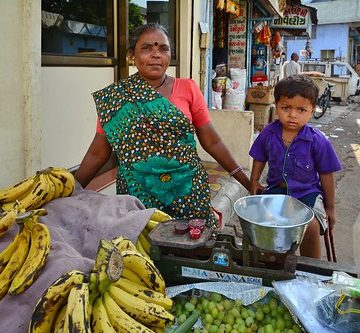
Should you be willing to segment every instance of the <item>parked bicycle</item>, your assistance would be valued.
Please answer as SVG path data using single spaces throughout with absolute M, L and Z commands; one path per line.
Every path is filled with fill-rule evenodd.
M 314 114 L 314 118 L 317 119 L 321 118 L 325 113 L 328 108 L 330 108 L 330 105 L 331 95 L 334 90 L 335 84 L 333 84 L 323 79 L 321 80 L 325 83 L 325 87 L 324 91 L 320 97 L 318 98 L 317 103 L 316 109 Z

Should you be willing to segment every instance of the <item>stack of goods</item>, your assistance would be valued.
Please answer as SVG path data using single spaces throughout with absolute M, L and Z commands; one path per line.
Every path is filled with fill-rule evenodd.
M 254 113 L 254 131 L 260 131 L 271 121 L 272 113 L 274 107 L 273 102 L 274 104 L 274 94 L 273 96 L 274 88 L 271 86 L 262 86 L 258 85 L 253 87 L 248 88 L 246 99 L 246 103 L 248 104 L 248 110 L 253 111 Z
M 230 68 L 230 87 L 226 91 L 224 102 L 224 109 L 233 110 L 238 110 L 243 111 L 244 109 L 245 98 L 246 76 L 246 70 L 238 68 Z
M 100 242 L 93 269 L 89 274 L 76 270 L 69 271 L 52 283 L 45 291 L 35 307 L 29 326 L 29 333 L 52 332 L 141 332 L 145 333 L 164 332 L 166 326 L 171 325 L 176 317 L 170 312 L 173 304 L 172 300 L 165 295 L 165 283 L 160 273 L 151 261 L 139 252 L 134 243 L 121 236 L 108 241 L 103 238 Z

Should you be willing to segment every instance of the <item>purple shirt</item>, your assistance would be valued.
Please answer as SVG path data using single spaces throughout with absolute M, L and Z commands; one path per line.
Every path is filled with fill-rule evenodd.
M 288 148 L 282 143 L 282 124 L 277 120 L 263 129 L 255 140 L 251 148 L 249 153 L 251 157 L 258 161 L 268 163 L 268 170 L 267 183 L 269 189 L 278 186 L 281 182 L 285 181 L 287 185 L 288 194 L 296 198 L 301 198 L 306 195 L 312 193 L 323 193 L 320 184 L 319 174 L 332 173 L 341 169 L 340 163 L 331 143 L 319 130 L 306 125 L 301 129 Z

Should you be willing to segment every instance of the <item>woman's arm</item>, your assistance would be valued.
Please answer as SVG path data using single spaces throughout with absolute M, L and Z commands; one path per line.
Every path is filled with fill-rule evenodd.
M 331 228 L 332 230 L 336 221 L 335 216 L 335 184 L 334 177 L 333 173 L 328 173 L 326 174 L 320 174 L 320 181 L 322 189 L 324 193 L 324 203 L 325 209 L 327 216 L 330 230 Z
M 230 173 L 239 167 L 239 164 L 235 160 L 230 152 L 227 148 L 214 128 L 210 122 L 204 125 L 196 128 L 196 133 L 200 143 L 204 150 L 212 156 L 224 169 Z M 250 192 L 250 183 L 249 179 L 245 173 L 240 169 L 232 176 L 238 181 Z
M 96 133 L 94 138 L 78 169 L 75 174 L 75 177 L 84 188 L 87 186 L 90 181 L 94 178 L 97 173 L 101 168 L 109 159 L 111 155 L 112 150 L 110 145 L 107 140 L 104 134 Z
M 253 164 L 250 179 L 250 188 L 251 188 L 250 192 L 253 196 L 262 192 L 264 188 L 260 183 L 259 181 L 262 173 L 266 164 L 265 162 L 261 162 L 257 160 L 253 160 Z

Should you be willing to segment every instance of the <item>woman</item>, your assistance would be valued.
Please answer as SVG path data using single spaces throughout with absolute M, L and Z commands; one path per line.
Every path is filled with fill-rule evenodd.
M 190 79 L 176 79 L 165 74 L 170 63 L 171 53 L 168 33 L 165 28 L 157 24 L 147 24 L 136 29 L 130 39 L 128 53 L 137 68 L 138 72 L 93 94 L 97 109 L 98 117 L 97 132 L 75 176 L 84 188 L 108 160 L 113 150 L 116 154 L 119 162 L 117 177 L 117 194 L 128 194 L 138 197 L 146 207 L 155 207 L 176 218 L 184 219 L 205 218 L 210 225 L 216 222 L 211 207 L 208 177 L 196 150 L 195 133 L 204 149 L 212 156 L 244 186 L 249 190 L 250 186 L 249 179 L 235 161 L 212 126 L 205 100 L 196 84 Z

